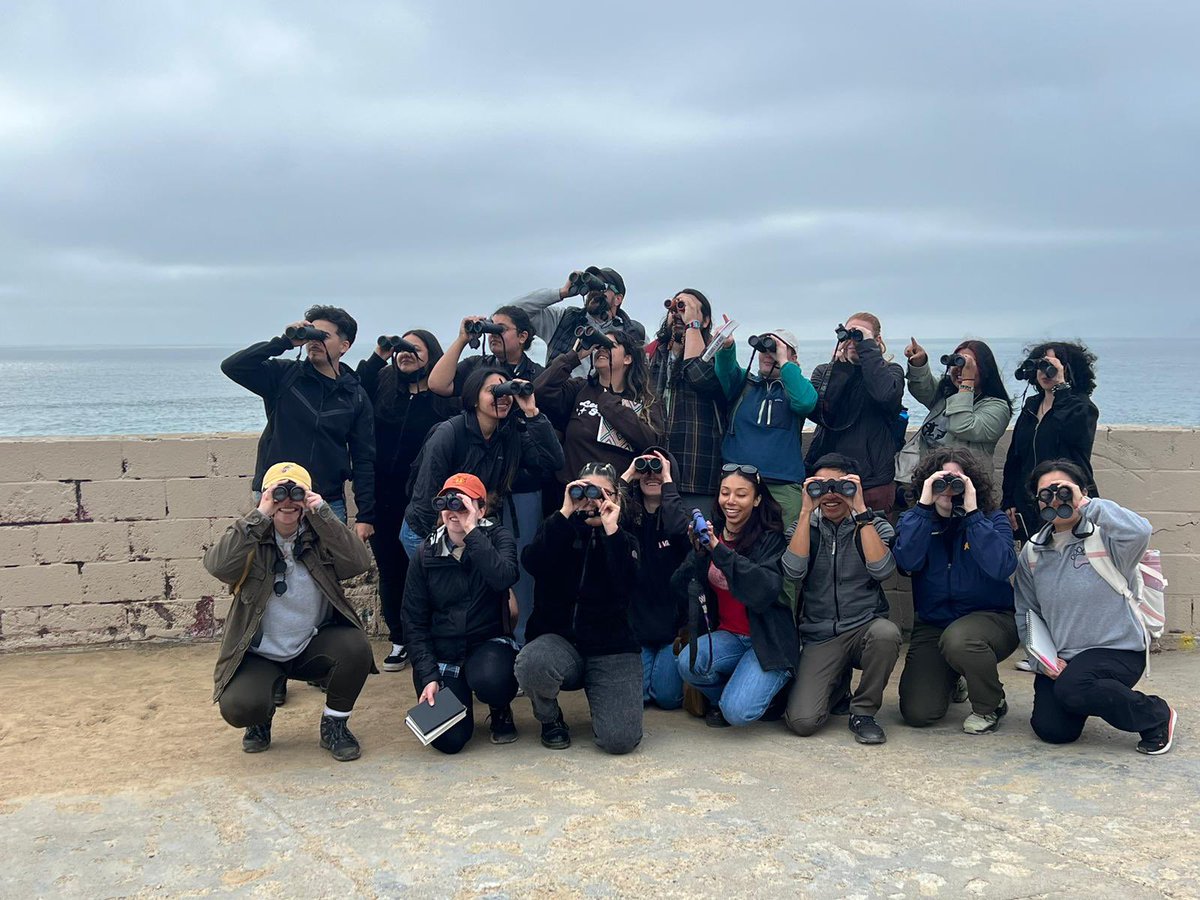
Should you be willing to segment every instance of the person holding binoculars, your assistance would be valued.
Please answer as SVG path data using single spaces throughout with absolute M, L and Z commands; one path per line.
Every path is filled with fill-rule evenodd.
M 561 508 L 545 519 L 532 544 L 523 552 L 522 563 L 535 579 L 535 606 L 526 631 L 528 641 L 517 656 L 516 675 L 541 726 L 541 742 L 550 750 L 570 747 L 570 733 L 557 699 L 561 691 L 584 690 L 590 708 L 594 743 L 609 754 L 625 754 L 636 748 L 642 737 L 642 675 L 638 644 L 629 623 L 629 607 L 638 583 L 640 563 L 637 538 L 623 526 L 625 503 L 616 471 L 608 464 L 588 463 L 565 489 Z
M 509 588 L 518 580 L 517 544 L 510 530 L 486 517 L 488 509 L 486 487 L 474 474 L 457 473 L 448 478 L 431 504 L 441 522 L 430 540 L 422 544 L 411 565 L 406 582 L 403 612 L 414 681 L 420 702 L 436 705 L 440 690 L 450 690 L 467 709 L 466 717 L 432 742 L 432 746 L 446 755 L 460 752 L 474 734 L 473 697 L 488 705 L 492 744 L 511 743 L 518 738 L 510 705 L 518 690 L 513 668 L 517 653 L 511 630 Z
M 871 313 L 862 312 L 853 315 L 835 330 L 837 341 L 831 361 L 814 367 L 812 382 L 817 388 L 818 400 L 809 417 L 818 425 L 806 458 L 808 472 L 815 471 L 815 461 L 825 454 L 838 453 L 856 461 L 861 470 L 861 482 L 866 506 L 887 515 L 895 504 L 894 474 L 904 387 L 904 371 L 887 353 L 879 319 Z
M 711 704 L 705 720 L 710 727 L 744 726 L 763 718 L 771 704 L 791 679 L 799 657 L 793 610 L 781 597 L 780 559 L 785 547 L 781 509 L 764 486 L 759 471 L 752 465 L 727 464 L 723 466 L 718 498 L 710 522 L 696 509 L 688 531 L 694 550 L 671 578 L 675 595 L 690 602 L 688 629 L 692 639 L 686 653 L 679 653 L 678 666 L 682 679 L 697 688 Z
M 663 710 L 677 709 L 682 705 L 684 687 L 676 661 L 681 634 L 686 624 L 687 604 L 671 587 L 671 578 L 691 548 L 688 532 L 690 518 L 673 480 L 676 465 L 665 448 L 654 446 L 631 462 L 621 477 L 628 490 L 633 530 L 638 538 L 641 555 L 640 573 L 629 614 L 630 623 L 641 649 L 643 680 L 643 704 L 653 703 Z
M 965 677 L 972 710 L 961 726 L 966 734 L 977 735 L 994 731 L 1008 708 L 997 664 L 1010 656 L 1019 644 L 1010 579 L 1017 566 L 1011 527 L 994 494 L 991 457 L 981 457 L 963 447 L 939 449 L 924 457 L 913 473 L 913 483 L 921 485 L 918 504 L 901 516 L 892 553 L 898 568 L 911 576 L 915 618 L 899 689 L 900 712 L 907 723 L 915 727 L 929 726 L 945 717 L 959 677 Z
M 651 381 L 662 407 L 666 447 L 680 460 L 680 469 L 675 476 L 686 506 L 699 508 L 706 516 L 710 514 L 721 473 L 720 439 L 724 431 L 726 396 L 713 362 L 701 358 L 711 338 L 712 308 L 708 300 L 700 291 L 690 288 L 679 292 L 665 302 L 667 310 L 655 341 L 645 348 L 650 360 Z
M 541 407 L 556 425 L 562 425 L 565 464 L 558 477 L 565 486 L 587 461 L 609 463 L 618 471 L 624 471 L 634 458 L 661 440 L 662 423 L 658 405 L 649 387 L 647 365 L 642 346 L 624 332 L 613 331 L 606 334 L 581 335 L 576 347 L 558 356 L 534 383 Z M 589 359 L 591 371 L 585 379 L 570 376 L 581 359 Z
M 375 532 L 369 537 L 378 568 L 381 606 L 392 646 L 383 663 L 383 671 L 401 671 L 407 664 L 401 608 L 409 559 L 399 538 L 409 497 L 407 487 L 411 467 L 432 427 L 457 412 L 455 403 L 434 393 L 428 387 L 427 376 L 443 355 L 438 339 L 427 330 L 413 329 L 400 336 L 381 336 L 374 353 L 358 364 L 357 375 L 373 406 L 376 447 L 376 487 Z
M 883 693 L 898 657 L 902 634 L 888 617 L 889 605 L 881 584 L 896 568 L 890 548 L 895 531 L 881 514 L 868 508 L 856 460 L 832 452 L 814 461 L 813 473 L 804 483 L 804 505 L 780 564 L 785 574 L 802 582 L 799 630 L 802 646 L 799 665 L 785 714 L 787 725 L 800 736 L 814 735 L 831 714 L 849 714 L 849 728 L 860 744 L 882 744 L 887 736 L 874 718 L 882 705 Z M 850 695 L 852 669 L 863 670 L 856 690 Z
M 1018 380 L 1027 381 L 1033 390 L 1017 416 L 1004 466 L 1002 504 L 1018 537 L 1025 541 L 1039 530 L 1039 511 L 1033 497 L 1026 492 L 1025 484 L 1031 472 L 1044 460 L 1067 459 L 1084 471 L 1090 494 L 1096 494 L 1091 458 L 1099 412 L 1090 398 L 1095 386 L 1095 355 L 1080 343 L 1054 341 L 1039 344 L 1027 350 L 1025 360 L 1015 373 Z
M 628 334 L 639 346 L 645 343 L 645 328 L 622 309 L 626 288 L 622 277 L 614 269 L 591 266 L 584 270 L 572 271 L 561 289 L 540 289 L 514 301 L 513 305 L 527 313 L 536 333 L 545 340 L 547 347 L 545 363 L 548 367 L 556 357 L 571 350 L 575 345 L 579 327 L 590 327 L 601 334 L 620 329 Z M 583 296 L 583 307 L 565 307 L 557 304 L 572 296 Z M 587 377 L 585 366 L 578 365 L 572 373 L 572 377 Z
M 312 306 L 305 314 L 305 320 L 288 326 L 282 336 L 251 345 L 220 363 L 225 376 L 263 398 L 268 421 L 259 441 L 252 490 L 261 492 L 265 470 L 280 460 L 293 460 L 313 473 L 315 486 L 339 518 L 347 521 L 344 487 L 346 480 L 352 480 L 357 510 L 355 532 L 364 542 L 373 534 L 375 517 L 375 441 L 371 403 L 354 372 L 341 361 L 357 335 L 357 323 L 345 310 L 330 306 Z M 274 357 L 303 346 L 308 357 L 304 360 L 281 360 Z
M 563 464 L 562 449 L 546 416 L 538 408 L 536 395 L 527 389 L 528 382 L 511 381 L 498 369 L 478 368 L 463 383 L 462 413 L 433 427 L 413 465 L 409 485 L 410 498 L 399 537 L 411 561 L 421 543 L 436 527 L 436 513 L 431 503 L 447 477 L 456 472 L 476 475 L 494 494 L 492 509 L 497 520 L 503 520 L 504 502 L 522 469 L 534 477 L 549 476 Z
M 1046 523 L 1028 542 L 1019 556 L 1016 572 L 1016 613 L 1021 642 L 1029 642 L 1027 613 L 1040 617 L 1058 654 L 1053 668 L 1036 661 L 1031 727 L 1041 740 L 1055 745 L 1077 741 L 1089 717 L 1097 716 L 1118 730 L 1139 734 L 1138 752 L 1156 756 L 1171 750 L 1178 714 L 1164 699 L 1134 690 L 1148 663 L 1150 634 L 1136 607 L 1130 587 L 1141 580 L 1139 566 L 1148 547 L 1153 528 L 1145 518 L 1110 501 L 1089 497 L 1090 473 L 1071 460 L 1049 460 L 1039 463 L 1030 474 L 1026 487 L 1041 509 L 1039 520 Z M 1101 570 L 1101 565 L 1113 570 L 1112 579 L 1124 579 L 1119 592 Z M 1087 546 L 1098 532 L 1100 550 Z
M 303 466 L 287 461 L 273 465 L 264 474 L 264 487 L 257 508 L 234 522 L 205 554 L 203 564 L 211 575 L 232 588 L 233 599 L 225 623 L 215 672 L 213 701 L 219 704 L 222 717 L 232 726 L 245 729 L 241 748 L 251 754 L 270 748 L 272 720 L 287 678 L 320 682 L 326 686 L 326 699 L 319 726 L 320 745 L 341 762 L 359 758 L 362 747 L 348 727 L 349 716 L 370 672 L 374 671 L 372 651 L 360 618 L 346 597 L 340 583 L 369 570 L 372 556 L 364 544 L 313 488 L 312 476 Z
M 945 370 L 940 379 L 933 375 L 927 352 L 913 337 L 906 348 L 908 389 L 914 398 L 929 410 L 921 428 L 906 444 L 897 461 L 896 481 L 904 485 L 913 484 L 918 493 L 923 486 L 913 479 L 913 471 L 925 455 L 940 448 L 965 448 L 989 462 L 1012 417 L 1012 404 L 990 347 L 982 341 L 968 339 L 939 359 Z

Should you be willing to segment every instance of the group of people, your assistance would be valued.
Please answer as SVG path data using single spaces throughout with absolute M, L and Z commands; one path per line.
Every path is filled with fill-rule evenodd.
M 268 749 L 273 711 L 286 701 L 288 679 L 308 680 L 326 691 L 320 742 L 340 761 L 362 752 L 347 719 L 375 661 L 364 630 L 340 583 L 377 565 L 381 603 L 392 642 L 383 670 L 411 669 L 417 699 L 433 705 L 448 690 L 467 707 L 467 716 L 432 742 L 437 751 L 457 753 L 474 737 L 474 699 L 486 705 L 492 743 L 517 740 L 512 704 L 523 692 L 549 749 L 570 746 L 570 729 L 557 699 L 563 691 L 585 691 L 595 745 L 617 755 L 639 746 L 644 706 L 687 707 L 715 728 L 781 718 L 796 735 L 811 736 L 839 715 L 860 744 L 886 742 L 878 714 L 903 643 L 882 585 L 897 571 L 911 579 L 915 616 L 899 686 L 901 716 L 915 728 L 940 721 L 956 701 L 971 703 L 961 728 L 973 736 L 996 730 L 1008 707 L 998 666 L 1027 640 L 1027 621 L 1044 622 L 1058 651 L 1053 666 L 1031 656 L 1017 665 L 1034 673 L 1033 731 L 1047 743 L 1073 742 L 1092 715 L 1139 737 L 1138 751 L 1160 755 L 1172 746 L 1177 714 L 1163 699 L 1137 692 L 1151 637 L 1134 604 L 1088 563 L 1095 536 L 1132 587 L 1152 529 L 1144 518 L 1098 496 L 1090 460 L 1096 425 L 1094 355 L 1077 342 L 1055 341 L 1031 346 L 1017 375 L 1030 386 L 1016 418 L 999 490 L 993 480 L 995 447 L 1013 419 L 1013 405 L 987 343 L 964 340 L 936 366 L 915 338 L 904 347 L 905 367 L 892 360 L 878 317 L 860 311 L 837 325 L 831 357 L 805 376 L 789 329 L 751 336 L 746 368 L 704 294 L 688 287 L 672 296 L 653 336 L 624 310 L 625 283 L 615 269 L 593 267 L 571 273 L 562 288 L 535 291 L 485 316 L 467 316 L 446 350 L 428 330 L 385 336 L 354 371 L 343 360 L 357 337 L 357 322 L 341 308 L 318 305 L 276 338 L 250 346 L 222 363 L 224 373 L 263 398 L 267 416 L 253 481 L 259 504 L 208 550 L 204 564 L 235 593 L 217 665 L 214 699 L 249 753 Z M 905 384 L 929 414 L 910 436 L 902 404 Z M 345 483 L 354 485 L 355 525 L 346 526 Z M 536 335 L 548 348 L 543 363 L 527 353 Z M 305 358 L 279 358 L 300 347 Z

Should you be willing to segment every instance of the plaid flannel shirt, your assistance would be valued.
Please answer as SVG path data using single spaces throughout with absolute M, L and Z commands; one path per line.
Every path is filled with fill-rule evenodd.
M 717 491 L 722 463 L 721 449 L 726 417 L 726 398 L 713 362 L 703 362 L 699 359 L 670 358 L 666 346 L 658 345 L 650 360 L 651 383 L 663 403 L 666 446 L 679 462 L 679 470 L 672 475 L 680 493 L 713 495 Z

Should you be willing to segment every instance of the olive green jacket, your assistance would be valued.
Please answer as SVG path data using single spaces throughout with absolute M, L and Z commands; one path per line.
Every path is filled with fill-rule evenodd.
M 947 431 L 939 446 L 954 448 L 962 447 L 975 453 L 987 464 L 992 460 L 996 445 L 1007 429 L 1012 413 L 1005 401 L 995 397 L 976 397 L 966 392 L 957 392 L 947 397 L 937 397 L 939 381 L 927 365 L 915 366 L 909 363 L 906 375 L 908 389 L 912 396 L 930 411 L 925 421 L 930 421 L 945 411 L 948 417 Z M 921 443 L 922 456 L 934 448 L 928 444 L 922 432 Z
M 274 596 L 273 565 L 280 556 L 271 519 L 256 509 L 230 526 L 223 535 L 205 554 L 204 565 L 214 577 L 233 588 L 233 600 L 225 622 L 222 642 L 214 674 L 215 687 L 212 701 L 217 702 L 239 666 L 259 627 L 268 603 Z M 303 520 L 305 524 L 294 548 L 295 559 L 305 565 L 314 581 L 333 608 L 335 616 L 362 629 L 361 620 L 346 598 L 340 582 L 366 572 L 372 564 L 371 552 L 349 527 L 340 521 L 328 504 L 322 503 L 315 512 L 306 510 Z

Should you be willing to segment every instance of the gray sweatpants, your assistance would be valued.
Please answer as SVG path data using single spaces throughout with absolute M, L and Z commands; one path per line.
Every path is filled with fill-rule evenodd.
M 614 754 L 626 754 L 636 748 L 642 737 L 643 700 L 643 675 L 640 653 L 628 653 L 583 657 L 571 643 L 559 635 L 545 634 L 527 643 L 516 657 L 515 672 L 519 684 L 531 701 L 535 718 L 544 725 L 556 721 L 562 713 L 557 698 L 560 691 L 584 689 L 590 708 L 594 741 L 603 751 Z

